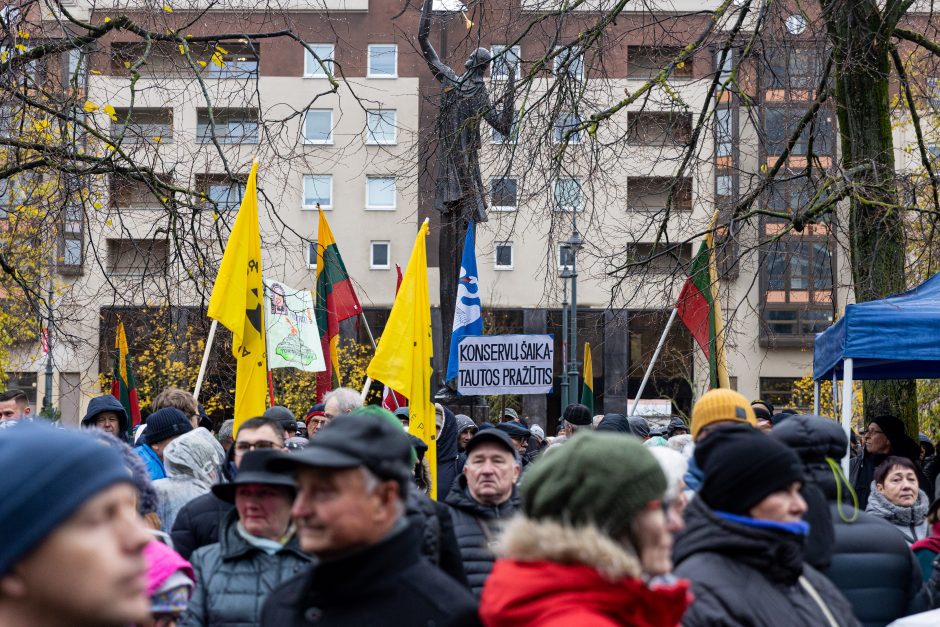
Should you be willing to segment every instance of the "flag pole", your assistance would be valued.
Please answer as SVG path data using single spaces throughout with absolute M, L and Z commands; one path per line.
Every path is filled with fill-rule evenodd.
M 193 394 L 195 400 L 198 401 L 207 367 L 209 357 L 218 325 L 218 321 L 213 318 L 209 331 L 199 372 L 197 378 Z
M 674 306 L 651 360 L 642 380 L 634 402 L 629 408 L 628 413 L 628 417 L 633 416 L 638 405 L 642 397 L 643 392 L 652 372 L 652 370 L 657 361 L 661 351 L 665 343 L 667 335 L 677 315 L 678 310 L 678 306 Z
M 360 317 L 364 325 L 369 340 L 373 347 L 374 352 L 377 347 L 373 334 L 363 311 L 360 311 Z M 367 376 L 361 392 L 361 399 L 364 404 L 373 380 Z

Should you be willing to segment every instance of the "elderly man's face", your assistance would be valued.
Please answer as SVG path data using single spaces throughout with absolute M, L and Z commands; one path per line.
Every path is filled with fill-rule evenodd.
M 119 484 L 100 492 L 86 502 L 0 580 L 2 595 L 16 604 L 28 607 L 34 617 L 46 617 L 42 624 L 121 626 L 150 620 L 150 601 L 146 594 L 147 582 L 147 563 L 143 553 L 144 546 L 152 539 L 136 509 L 136 490 L 128 484 Z
M 478 444 L 469 455 L 463 471 L 466 477 L 468 488 L 472 497 L 482 504 L 501 504 L 510 498 L 513 487 L 519 477 L 521 471 L 512 453 L 503 446 L 490 442 Z
M 120 428 L 119 416 L 114 412 L 110 411 L 106 411 L 99 414 L 95 417 L 94 424 L 96 427 L 108 433 L 115 435 L 117 434 Z
M 382 539 L 400 515 L 397 484 L 392 481 L 382 481 L 373 486 L 368 485 L 366 477 L 360 468 L 340 469 L 301 467 L 297 473 L 298 492 L 294 502 L 292 511 L 302 550 L 323 557 L 370 546 Z
M 293 499 L 293 491 L 285 486 L 258 484 L 246 484 L 237 486 L 235 497 L 235 504 L 240 521 L 247 531 L 254 536 L 275 540 L 280 539 L 286 532 L 290 524 L 291 510 Z

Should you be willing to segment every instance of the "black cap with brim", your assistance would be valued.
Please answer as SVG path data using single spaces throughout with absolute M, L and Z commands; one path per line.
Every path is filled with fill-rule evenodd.
M 502 430 L 495 428 L 489 429 L 481 429 L 470 439 L 465 448 L 466 455 L 469 455 L 472 450 L 481 444 L 489 442 L 499 444 L 516 456 L 517 450 L 509 436 Z

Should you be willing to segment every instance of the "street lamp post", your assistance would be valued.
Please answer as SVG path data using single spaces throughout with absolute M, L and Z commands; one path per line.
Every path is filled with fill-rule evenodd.
M 574 214 L 573 216 L 572 232 L 565 244 L 570 252 L 571 269 L 570 273 L 571 285 L 570 341 L 568 345 L 568 366 L 569 396 L 572 402 L 578 402 L 577 387 L 578 380 L 577 343 L 577 254 L 583 246 L 584 241 L 577 228 Z
M 561 393 L 561 414 L 569 404 L 569 385 L 567 367 L 568 369 L 568 311 L 567 288 L 567 281 L 571 276 L 571 271 L 566 261 L 569 257 L 567 244 L 562 244 L 560 255 L 562 263 L 561 271 L 559 276 L 562 280 L 563 290 L 563 298 L 561 306 L 562 320 L 562 336 L 561 347 L 562 351 L 561 360 L 561 375 L 560 379 Z

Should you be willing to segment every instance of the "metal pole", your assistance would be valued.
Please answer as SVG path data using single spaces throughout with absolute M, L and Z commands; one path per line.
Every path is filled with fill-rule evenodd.
M 642 396 L 655 364 L 664 345 L 669 331 L 677 315 L 678 307 L 674 307 L 672 311 L 659 341 L 639 387 L 634 402 L 628 409 L 628 417 L 633 416 Z
M 813 384 L 814 386 L 814 404 L 813 402 L 814 415 L 819 415 L 820 409 L 820 384 L 818 380 L 814 380 Z
M 567 282 L 567 277 L 564 272 L 562 275 L 563 283 L 562 320 L 562 340 L 561 347 L 562 351 L 560 384 L 561 390 L 561 409 L 560 414 L 563 414 L 565 409 L 569 404 L 569 396 L 567 368 L 568 321 Z
M 209 357 L 216 332 L 218 324 L 218 320 L 213 320 L 211 324 L 204 351 L 203 357 L 193 393 L 194 398 L 198 404 L 198 401 L 205 374 Z
M 50 283 L 48 289 L 48 317 L 46 331 L 46 344 L 47 350 L 45 370 L 45 391 L 42 406 L 48 416 L 53 405 L 52 399 L 53 359 L 52 351 L 53 347 L 53 290 L 50 278 Z
M 572 255 L 572 266 L 571 313 L 571 317 L 570 321 L 571 331 L 571 341 L 568 352 L 569 360 L 569 394 L 574 402 L 579 402 L 578 390 L 577 333 L 577 282 L 576 255 Z
M 845 358 L 843 364 L 842 398 L 841 407 L 842 426 L 846 434 L 847 439 L 851 440 L 852 397 L 853 375 L 853 358 Z M 842 468 L 845 475 L 849 476 L 849 455 L 847 449 L 842 461 Z

